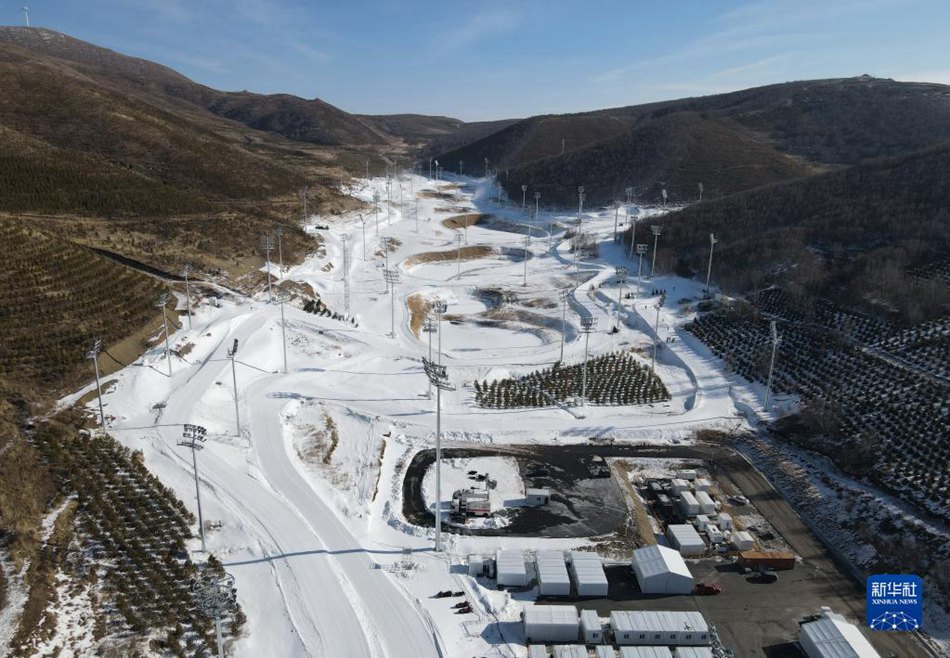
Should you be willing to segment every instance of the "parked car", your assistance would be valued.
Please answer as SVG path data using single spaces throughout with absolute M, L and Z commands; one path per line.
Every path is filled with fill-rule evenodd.
M 753 574 L 747 579 L 749 582 L 761 584 L 771 584 L 777 582 L 778 576 L 775 572 L 764 570 Z
M 697 583 L 694 589 L 694 594 L 702 596 L 708 596 L 720 594 L 722 590 L 719 585 L 713 584 Z

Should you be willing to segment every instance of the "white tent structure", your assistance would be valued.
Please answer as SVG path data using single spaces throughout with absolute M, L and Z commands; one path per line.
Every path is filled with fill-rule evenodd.
M 526 640 L 530 642 L 568 642 L 577 641 L 579 633 L 579 617 L 576 608 L 572 605 L 534 605 L 526 607 L 524 614 L 524 627 Z
M 614 648 L 610 646 L 604 645 L 599 645 L 595 647 L 594 654 L 594 658 L 617 658 L 617 654 Z
M 572 551 L 570 569 L 575 581 L 578 596 L 606 597 L 608 592 L 608 583 L 601 559 L 596 553 L 581 551 Z
M 625 646 L 620 648 L 620 658 L 673 658 L 673 654 L 671 653 L 670 649 L 664 646 Z
M 653 545 L 634 550 L 631 564 L 638 583 L 642 592 L 646 594 L 690 594 L 694 587 L 694 580 L 682 556 L 678 551 L 664 546 Z
M 570 581 L 562 552 L 551 550 L 541 550 L 536 553 L 536 567 L 539 585 L 539 594 L 549 596 L 566 596 L 570 594 Z
M 808 658 L 880 658 L 880 656 L 856 626 L 850 623 L 841 615 L 824 608 L 821 617 L 817 620 L 800 625 L 799 642 Z
M 713 658 L 712 648 L 706 647 L 687 646 L 674 648 L 673 658 Z
M 548 658 L 549 654 L 548 653 L 545 645 L 539 645 L 535 644 L 528 646 L 528 658 Z
M 524 552 L 517 550 L 499 550 L 496 554 L 496 560 L 497 582 L 499 586 L 523 586 L 527 584 L 528 580 L 524 557 Z
M 682 556 L 701 556 L 705 554 L 706 550 L 706 544 L 691 524 L 672 524 L 667 527 L 667 537 L 673 547 L 679 551 Z
M 588 658 L 589 656 L 586 646 L 580 645 L 559 645 L 554 647 L 554 658 Z

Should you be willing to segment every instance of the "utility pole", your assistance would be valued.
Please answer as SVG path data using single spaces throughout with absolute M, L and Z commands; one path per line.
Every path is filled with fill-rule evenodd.
M 698 185 L 699 195 L 699 199 L 700 203 L 703 200 L 704 186 L 703 182 L 699 182 Z
M 393 238 L 389 236 L 384 236 L 380 242 L 384 257 L 385 261 L 384 266 L 384 278 L 387 282 L 386 292 L 390 291 L 389 290 L 389 286 L 388 279 L 385 278 L 385 270 L 389 268 L 389 251 L 393 244 Z
M 764 407 L 766 413 L 768 413 L 770 404 L 771 394 L 771 388 L 773 380 L 774 367 L 776 358 L 777 349 L 781 339 L 777 331 L 777 326 L 775 321 L 771 321 L 770 328 L 772 343 L 772 348 L 769 372 Z
M 615 271 L 619 280 L 618 303 L 617 320 L 618 318 L 618 327 L 621 321 L 621 314 L 623 309 L 622 294 L 624 283 L 629 271 L 629 269 L 625 266 L 617 266 Z
M 200 495 L 199 476 L 197 462 L 197 452 L 203 449 L 206 438 L 206 429 L 202 426 L 190 424 L 184 424 L 183 427 L 182 439 L 178 441 L 178 445 L 189 448 L 192 452 L 198 514 L 198 520 L 201 542 L 201 552 L 206 552 L 206 546 Z
M 632 201 L 632 197 L 634 189 L 631 185 L 625 188 L 626 200 L 627 206 L 631 205 Z
M 581 318 L 581 330 L 585 335 L 585 350 L 584 363 L 582 377 L 582 383 L 581 402 L 585 407 L 587 403 L 586 393 L 587 383 L 587 367 L 588 357 L 589 337 L 593 330 L 596 324 L 596 319 L 592 316 L 585 316 Z
M 655 273 L 655 267 L 657 251 L 658 242 L 658 238 L 662 231 L 662 226 L 656 225 L 651 225 L 651 231 L 654 237 L 654 248 L 652 257 L 652 261 L 650 278 L 652 279 Z
M 93 345 L 92 349 L 87 352 L 86 358 L 93 361 L 94 365 L 95 379 L 100 418 L 101 429 L 105 434 L 106 428 L 102 399 L 98 362 L 98 355 L 101 351 L 102 342 L 100 338 L 96 338 Z
M 378 191 L 374 191 L 373 194 L 374 209 L 375 217 L 375 228 L 376 236 L 379 237 L 379 231 L 378 216 L 380 196 Z
M 275 232 L 277 241 L 277 245 L 279 256 L 279 272 L 283 278 L 282 246 L 282 237 L 284 233 L 284 227 L 280 225 L 276 227 Z
M 709 287 L 713 254 L 714 246 L 717 240 L 711 232 L 709 236 L 710 240 L 710 251 L 709 258 L 706 281 L 705 292 L 708 296 L 709 292 Z
M 436 332 L 438 329 L 436 322 L 427 314 L 427 316 L 423 322 L 422 330 L 429 335 L 428 340 L 428 359 L 432 361 L 432 334 Z M 429 382 L 427 394 L 427 399 L 431 399 L 432 395 L 432 384 Z
M 579 207 L 578 214 L 578 223 L 581 224 L 581 218 L 583 211 L 583 205 L 585 198 L 585 190 L 584 186 L 580 186 L 577 188 L 578 190 Z
M 562 307 L 561 338 L 559 363 L 563 363 L 564 357 L 564 351 L 566 331 L 566 317 L 567 303 L 569 295 L 569 289 L 563 289 L 559 291 L 559 295 Z
M 539 201 L 541 197 L 541 193 L 539 192 L 535 192 L 534 196 L 535 200 L 535 219 L 537 220 L 539 216 Z
M 654 337 L 654 342 L 651 366 L 651 371 L 655 376 L 655 368 L 658 346 L 658 331 L 660 314 L 661 304 L 658 302 L 655 306 L 656 312 L 655 330 Z
M 288 374 L 287 355 L 286 326 L 284 307 L 286 294 L 282 293 L 279 293 L 279 298 L 281 317 L 282 344 L 283 350 L 283 370 L 284 374 Z
M 457 251 L 457 278 L 460 278 L 461 252 L 461 248 L 463 239 L 463 235 L 460 233 L 456 233 Z
M 216 632 L 217 658 L 224 658 L 224 651 L 221 618 L 234 608 L 236 600 L 236 591 L 234 587 L 234 577 L 226 573 L 221 575 L 214 573 L 206 567 L 200 573 L 192 585 L 198 608 L 207 616 L 214 619 Z
M 182 276 L 184 277 L 186 290 L 186 304 L 189 330 L 192 330 L 192 316 L 190 294 L 189 277 L 189 273 L 191 269 L 191 263 L 185 263 L 182 270 Z
M 344 306 L 347 317 L 349 317 L 350 307 L 350 295 L 349 272 L 350 267 L 348 241 L 348 236 L 344 234 L 341 238 L 343 254 L 343 268 L 344 298 Z
M 521 187 L 523 193 L 522 212 L 523 215 L 526 211 L 526 194 L 528 187 L 526 184 L 521 185 Z
M 240 437 L 241 433 L 241 429 L 239 407 L 239 396 L 236 377 L 236 368 L 235 359 L 238 349 L 239 341 L 235 338 L 233 342 L 232 348 L 227 351 L 227 355 L 231 362 L 232 368 L 232 375 L 234 395 L 236 431 L 236 436 Z
M 390 288 L 391 296 L 391 326 L 390 337 L 395 339 L 394 320 L 395 297 L 396 285 L 399 281 L 399 270 L 387 268 L 384 269 L 384 276 Z
M 531 239 L 530 235 L 526 235 L 523 237 L 524 255 L 524 272 L 523 287 L 527 287 L 527 281 L 528 259 L 529 250 L 531 243 Z
M 165 347 L 165 353 L 168 369 L 168 376 L 172 377 L 172 370 L 168 328 L 167 321 L 167 314 L 166 310 L 169 296 L 167 292 L 162 292 L 155 305 L 162 309 Z
M 639 259 L 637 281 L 637 291 L 636 296 L 640 299 L 641 291 L 641 278 L 642 272 L 643 256 L 648 249 L 648 245 L 644 243 L 641 243 L 635 246 Z
M 271 277 L 269 253 L 274 247 L 274 241 L 272 235 L 264 235 L 261 240 L 261 247 L 265 254 L 265 259 L 267 271 L 268 295 L 268 299 L 269 303 L 272 302 L 272 292 Z
M 441 528 L 442 524 L 441 473 L 441 390 L 455 391 L 455 387 L 449 384 L 445 366 L 435 363 L 428 359 L 423 359 L 424 370 L 432 386 L 436 387 L 436 492 L 435 515 L 435 552 L 442 552 Z
M 613 235 L 613 239 L 614 243 L 617 243 L 619 238 L 618 230 L 619 214 L 619 203 L 615 208 L 615 221 Z
M 365 263 L 367 259 L 366 252 L 366 225 L 365 218 L 361 212 L 359 216 L 361 225 L 362 233 L 362 239 L 363 245 L 362 244 L 363 255 L 363 259 Z
M 631 216 L 628 212 L 628 220 L 631 224 L 631 237 L 629 253 L 629 257 L 632 261 L 634 250 L 634 246 L 636 242 L 636 235 L 638 220 L 638 214 L 633 215 L 631 221 Z

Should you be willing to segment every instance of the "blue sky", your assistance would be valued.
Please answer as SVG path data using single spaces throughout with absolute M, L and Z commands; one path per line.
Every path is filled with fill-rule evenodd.
M 318 97 L 350 112 L 440 114 L 475 120 L 578 111 L 728 91 L 781 81 L 868 74 L 899 79 L 950 83 L 950 0 L 638 0 L 414 2 L 407 0 L 371 0 L 316 2 L 297 0 L 27 0 L 33 26 L 49 27 L 116 50 L 166 64 L 197 81 L 219 89 L 291 93 L 308 98 Z M 0 23 L 21 24 L 23 0 L 3 0 Z

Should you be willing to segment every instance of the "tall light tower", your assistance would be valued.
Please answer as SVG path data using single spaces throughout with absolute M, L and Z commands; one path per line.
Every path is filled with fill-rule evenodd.
M 644 243 L 636 244 L 636 250 L 639 257 L 637 280 L 637 291 L 636 295 L 638 299 L 641 294 L 641 281 L 643 258 L 648 249 L 648 245 Z
M 375 231 L 377 238 L 379 235 L 379 225 L 378 221 L 379 207 L 380 195 L 378 190 L 373 192 L 374 213 L 375 217 Z
M 284 308 L 287 295 L 279 291 L 278 296 L 280 306 L 281 320 L 282 345 L 283 357 L 283 370 L 284 374 L 288 374 L 288 368 L 286 330 L 286 322 Z
M 171 359 L 169 341 L 169 335 L 167 321 L 167 313 L 166 309 L 169 296 L 167 292 L 162 292 L 155 304 L 155 306 L 161 308 L 163 317 L 164 338 L 165 346 L 165 356 L 168 367 L 168 376 L 171 377 L 172 371 Z
M 631 237 L 629 253 L 629 257 L 632 261 L 634 250 L 634 246 L 636 242 L 636 238 L 638 219 L 638 214 L 630 215 L 628 213 L 628 219 L 631 225 Z
M 447 302 L 442 299 L 436 299 L 431 306 L 432 311 L 434 311 L 436 315 L 436 325 L 439 338 L 438 339 L 437 361 L 440 365 L 442 362 L 442 324 L 443 316 L 447 310 Z
M 463 165 L 463 161 L 461 160 L 459 160 L 459 177 L 463 176 L 462 175 Z
M 456 233 L 457 251 L 457 278 L 460 278 L 461 254 L 461 250 L 463 239 L 463 235 L 460 233 Z
M 238 351 L 239 341 L 235 337 L 232 347 L 227 351 L 227 355 L 231 362 L 232 368 L 232 375 L 234 395 L 236 430 L 236 436 L 241 436 L 241 429 L 239 407 L 239 396 L 236 377 L 236 355 Z
M 102 343 L 101 338 L 96 338 L 91 349 L 86 353 L 86 358 L 93 361 L 94 365 L 95 378 L 100 418 L 101 431 L 106 432 L 106 426 L 102 401 L 100 380 L 98 364 L 98 356 L 101 351 Z
M 192 584 L 192 590 L 195 595 L 197 606 L 203 613 L 215 621 L 217 653 L 218 658 L 224 658 L 224 651 L 221 619 L 230 611 L 234 609 L 236 598 L 236 591 L 234 587 L 234 577 L 227 573 L 219 574 L 213 572 L 206 567 L 199 574 Z
M 709 236 L 710 240 L 710 250 L 706 281 L 705 292 L 708 296 L 709 292 L 709 286 L 714 246 L 717 242 L 717 240 L 712 232 Z
M 206 429 L 202 426 L 190 424 L 184 424 L 183 429 L 182 438 L 178 441 L 178 445 L 191 449 L 193 458 L 193 465 L 198 513 L 198 520 L 201 542 L 201 552 L 206 552 L 206 546 L 200 495 L 199 476 L 197 462 L 197 452 L 203 449 L 206 438 Z
M 21 13 L 22 11 L 24 15 L 25 27 L 29 28 L 30 26 L 29 15 L 29 7 L 25 6 L 21 8 Z
M 279 271 L 281 274 L 281 278 L 283 275 L 282 248 L 282 237 L 285 231 L 283 226 L 279 226 L 276 227 L 275 231 L 279 256 Z
M 272 287 L 271 280 L 270 259 L 269 255 L 274 246 L 274 240 L 272 236 L 268 234 L 261 238 L 261 248 L 264 252 L 267 271 L 268 295 L 268 301 L 272 303 Z
M 384 278 L 387 283 L 386 291 L 389 292 L 389 279 L 385 278 L 385 270 L 389 268 L 389 253 L 394 243 L 393 238 L 389 236 L 384 236 L 380 241 L 385 261 L 384 266 Z
M 625 188 L 626 200 L 626 204 L 629 206 L 632 202 L 632 197 L 634 189 L 631 185 Z
M 435 363 L 428 359 L 423 359 L 424 370 L 432 386 L 436 387 L 436 493 L 435 516 L 435 551 L 442 552 L 441 527 L 442 523 L 441 474 L 441 390 L 454 390 L 455 387 L 449 384 L 445 366 Z
M 438 326 L 434 320 L 427 314 L 427 317 L 423 320 L 422 331 L 428 334 L 428 359 L 432 361 L 432 334 L 438 331 Z M 432 395 L 432 385 L 430 381 L 427 393 L 427 399 L 431 399 Z
M 582 374 L 582 382 L 581 403 L 586 406 L 587 402 L 586 394 L 587 382 L 587 368 L 588 356 L 589 336 L 593 331 L 596 324 L 596 319 L 589 315 L 581 318 L 581 330 L 585 335 L 585 349 L 584 364 Z
M 535 202 L 535 217 L 536 221 L 539 216 L 539 201 L 541 197 L 541 193 L 539 192 L 535 192 L 534 196 Z
M 390 337 L 395 339 L 394 320 L 395 296 L 396 285 L 399 281 L 399 270 L 387 268 L 384 269 L 384 276 L 390 289 L 391 295 L 391 326 Z
M 526 211 L 526 194 L 528 187 L 525 183 L 521 187 L 521 188 L 523 195 L 522 209 L 522 213 L 523 215 Z
M 578 209 L 578 222 L 580 223 L 583 210 L 583 204 L 586 197 L 585 192 L 584 186 L 578 186 L 579 211 Z
M 362 232 L 362 245 L 363 259 L 365 263 L 367 259 L 366 252 L 366 221 L 364 215 L 360 212 L 359 216 Z
M 308 218 L 308 211 L 307 207 L 308 197 L 308 186 L 305 185 L 301 188 L 300 193 L 301 198 L 303 207 L 303 221 L 306 222 Z
M 616 266 L 616 274 L 619 280 L 618 301 L 618 312 L 617 310 L 618 327 L 621 321 L 621 315 L 623 308 L 622 293 L 624 284 L 629 271 L 629 269 L 625 266 Z
M 661 191 L 663 202 L 663 206 L 665 206 L 667 202 L 668 196 L 668 194 L 666 189 L 664 186 Z
M 662 231 L 662 226 L 656 225 L 651 225 L 651 231 L 654 237 L 654 247 L 653 251 L 650 278 L 652 279 L 655 273 L 655 267 L 658 243 L 658 239 Z
M 527 286 L 528 257 L 530 245 L 531 245 L 531 239 L 530 235 L 525 235 L 523 238 L 523 242 L 524 252 L 523 256 L 524 260 L 524 272 L 523 287 Z
M 656 315 L 653 350 L 651 365 L 651 371 L 655 376 L 655 368 L 658 346 L 658 331 L 660 314 L 661 304 L 657 303 L 655 306 L 656 311 Z
M 192 328 L 192 316 L 190 292 L 189 278 L 189 274 L 192 268 L 191 263 L 185 263 L 182 269 L 182 276 L 184 277 L 186 292 L 186 305 L 188 321 L 188 327 L 190 331 Z
M 703 182 L 700 181 L 698 184 L 699 195 L 699 199 L 700 203 L 703 200 L 704 186 Z
M 772 343 L 772 349 L 770 363 L 769 374 L 767 384 L 764 408 L 767 414 L 769 410 L 771 395 L 771 389 L 777 350 L 778 346 L 781 342 L 781 338 L 777 331 L 777 326 L 775 321 L 771 321 L 770 328 Z
M 562 307 L 561 338 L 559 363 L 563 363 L 566 331 L 566 317 L 567 303 L 570 293 L 569 289 L 561 289 L 559 292 L 559 296 Z
M 344 306 L 347 316 L 349 316 L 350 306 L 350 290 L 349 275 L 350 263 L 349 258 L 348 236 L 344 234 L 341 237 L 343 256 L 342 272 L 344 288 Z

